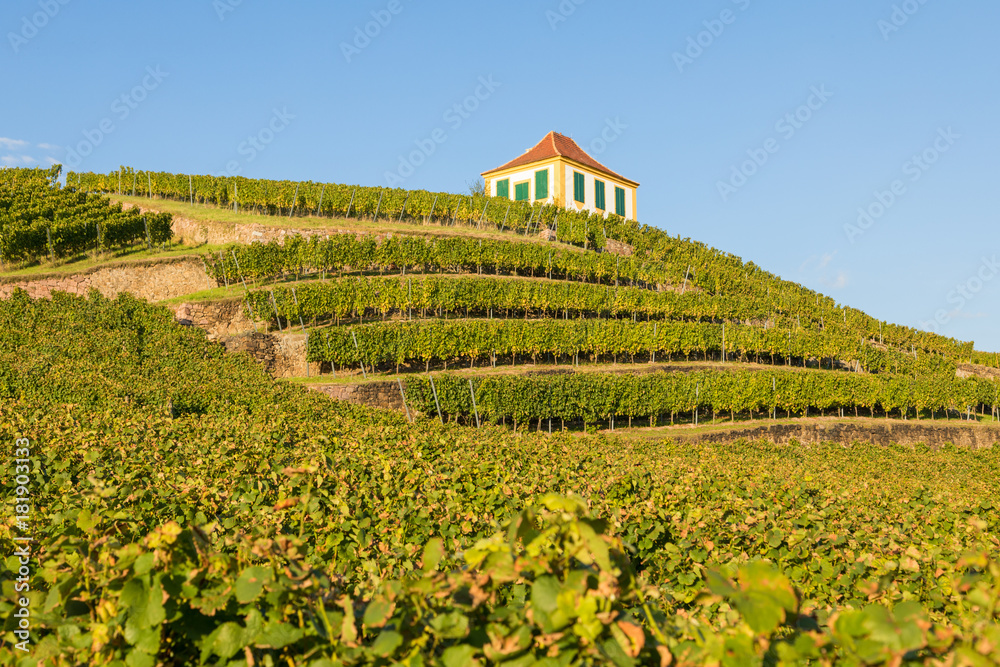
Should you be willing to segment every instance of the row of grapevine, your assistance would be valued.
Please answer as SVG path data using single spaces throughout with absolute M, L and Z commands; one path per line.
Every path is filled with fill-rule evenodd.
M 553 229 L 560 241 L 598 249 L 605 247 L 606 234 L 614 238 L 622 235 L 622 229 L 636 229 L 636 224 L 613 215 L 607 217 L 568 211 L 555 206 L 488 197 L 341 184 L 250 179 L 242 177 L 176 174 L 160 172 L 138 172 L 128 166 L 107 174 L 69 172 L 66 186 L 88 191 L 163 198 L 210 204 L 273 215 L 311 215 L 333 217 L 361 217 L 393 221 L 433 219 L 440 221 L 528 233 L 546 228 Z
M 14 168 L 8 167 L 0 168 L 0 182 L 15 188 L 36 185 L 54 187 L 58 184 L 62 171 L 62 166 L 57 164 L 47 168 Z
M 77 255 L 92 249 L 110 250 L 144 242 L 151 245 L 165 243 L 172 238 L 171 215 L 158 213 L 141 214 L 137 209 L 124 210 L 121 204 L 112 204 L 107 198 L 63 189 L 51 183 L 51 170 L 35 169 L 0 169 L 0 258 L 10 262 L 30 261 L 45 257 L 53 259 Z
M 676 413 L 690 414 L 697 410 L 739 413 L 781 411 L 797 412 L 878 407 L 885 411 L 941 410 L 994 409 L 1000 402 L 1000 383 L 987 380 L 926 376 L 916 377 L 818 372 L 800 372 L 780 369 L 756 372 L 746 370 L 681 373 L 621 374 L 585 373 L 539 376 L 500 375 L 484 376 L 474 380 L 475 407 L 468 377 L 454 374 L 435 375 L 433 388 L 430 375 L 408 376 L 405 381 L 406 396 L 412 407 L 428 415 L 435 415 L 438 408 L 447 415 L 470 418 L 476 410 L 483 419 L 496 422 L 508 416 L 518 423 L 540 419 L 581 420 L 591 425 L 613 417 L 649 418 L 650 423 Z
M 291 323 L 339 320 L 345 318 L 386 317 L 399 313 L 409 317 L 427 314 L 494 317 L 500 315 L 519 317 L 533 315 L 568 318 L 598 317 L 699 322 L 770 322 L 771 326 L 755 325 L 773 341 L 810 335 L 823 342 L 807 349 L 817 358 L 839 357 L 858 361 L 870 368 L 896 368 L 900 370 L 937 364 L 936 356 L 925 352 L 904 352 L 889 348 L 881 349 L 834 326 L 822 329 L 800 327 L 795 317 L 776 318 L 755 301 L 710 295 L 700 292 L 654 292 L 639 288 L 491 277 L 414 275 L 410 276 L 359 276 L 251 291 L 247 297 L 247 315 L 254 319 L 283 320 Z M 800 348 L 788 342 L 748 345 L 754 352 L 780 354 Z M 941 356 L 957 360 L 958 354 Z
M 922 355 L 917 359 L 902 353 L 880 350 L 870 345 L 847 341 L 823 332 L 770 329 L 749 325 L 670 321 L 658 322 L 633 322 L 629 320 L 500 320 L 460 320 L 400 321 L 378 322 L 349 327 L 332 327 L 310 333 L 307 358 L 314 362 L 328 362 L 341 366 L 426 363 L 464 359 L 471 364 L 494 361 L 497 356 L 528 355 L 534 357 L 588 355 L 657 358 L 664 362 L 674 355 L 684 355 L 744 357 L 777 357 L 780 362 L 793 359 L 816 359 L 846 363 L 868 372 L 888 372 L 900 374 L 935 374 L 953 378 L 956 365 L 936 355 Z
M 354 270 L 401 271 L 514 274 L 606 284 L 630 284 L 654 289 L 670 280 L 670 276 L 655 265 L 638 257 L 624 257 L 607 253 L 587 253 L 534 243 L 464 237 L 430 238 L 394 235 L 379 241 L 372 235 L 336 234 L 328 238 L 295 236 L 284 242 L 233 244 L 206 258 L 209 275 L 220 283 L 242 279 L 259 281 L 306 273 L 327 273 Z
M 322 281 L 308 281 L 295 286 L 285 285 L 252 291 L 248 293 L 249 315 L 265 319 L 275 314 L 289 321 L 374 316 L 384 317 L 396 313 L 423 311 L 491 316 L 506 314 L 521 316 L 536 314 L 570 317 L 586 316 L 741 321 L 767 318 L 753 303 L 735 299 L 718 299 L 702 293 L 657 292 L 636 288 L 512 278 L 437 275 L 389 276 L 360 276 Z

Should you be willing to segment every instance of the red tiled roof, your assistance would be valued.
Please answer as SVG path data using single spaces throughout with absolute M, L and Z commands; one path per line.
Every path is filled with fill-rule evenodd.
M 633 185 L 638 186 L 637 182 L 626 178 L 609 169 L 588 155 L 573 139 L 553 131 L 547 134 L 539 143 L 522 155 L 507 163 L 495 169 L 483 173 L 484 176 L 500 171 L 525 165 L 539 161 L 559 157 L 563 157 L 574 161 L 604 174 Z

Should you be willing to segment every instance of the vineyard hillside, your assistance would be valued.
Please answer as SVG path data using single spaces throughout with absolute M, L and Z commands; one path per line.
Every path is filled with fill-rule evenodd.
M 0 432 L 9 446 L 17 503 L 3 537 L 0 665 L 458 665 L 983 665 L 1000 663 L 1000 447 L 994 446 L 1000 399 L 1000 358 L 968 343 L 880 321 L 723 252 L 640 223 L 495 198 L 356 186 L 143 172 L 125 168 L 107 175 L 21 169 L 0 170 Z M 392 410 L 330 399 L 338 388 L 361 394 L 392 397 Z M 31 566 L 24 565 L 12 535 L 31 534 Z M 817 425 L 839 442 L 796 436 Z M 893 433 L 930 433 L 932 437 L 893 444 Z M 31 640 L 29 659 L 16 646 Z
M 731 445 L 634 441 L 596 435 L 513 433 L 487 423 L 475 429 L 338 403 L 270 377 L 250 357 L 225 353 L 199 330 L 178 324 L 169 311 L 123 294 L 115 299 L 61 295 L 35 301 L 20 291 L 0 306 L 0 430 L 28 465 L 23 486 L 30 488 L 35 565 L 30 574 L 32 658 L 49 665 L 124 664 L 335 665 L 418 661 L 424 664 L 549 664 L 560 655 L 591 664 L 897 664 L 904 654 L 910 664 L 987 664 L 1000 659 L 1000 566 L 997 562 L 1000 448 L 970 450 L 739 442 Z M 0 611 L 14 619 L 16 555 L 5 570 Z M 0 664 L 16 664 L 17 623 L 7 622 Z M 11 554 L 17 546 L 5 534 L 3 547 Z

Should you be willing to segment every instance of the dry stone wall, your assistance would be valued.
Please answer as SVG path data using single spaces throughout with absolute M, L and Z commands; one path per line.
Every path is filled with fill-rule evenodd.
M 731 442 L 738 440 L 767 440 L 785 444 L 795 441 L 801 443 L 833 442 L 848 445 L 855 442 L 869 442 L 879 445 L 896 444 L 906 446 L 925 445 L 936 450 L 948 444 L 972 449 L 989 448 L 1000 442 L 1000 428 L 974 425 L 962 425 L 948 426 L 892 421 L 882 424 L 871 421 L 858 422 L 836 423 L 809 422 L 801 424 L 774 424 L 704 433 L 688 436 L 678 432 L 676 439 L 680 441 Z
M 230 299 L 221 301 L 183 303 L 173 309 L 177 320 L 182 324 L 195 326 L 204 330 L 208 333 L 208 337 L 213 340 L 230 336 L 235 336 L 258 331 L 258 326 L 244 314 L 242 299 Z
M 201 258 L 181 257 L 163 260 L 138 261 L 124 262 L 98 267 L 75 274 L 42 274 L 35 276 L 0 278 L 0 298 L 7 298 L 19 287 L 25 290 L 34 298 L 48 298 L 54 290 L 75 294 L 87 294 L 93 287 L 111 299 L 123 291 L 151 301 L 164 300 L 215 287 L 214 282 L 207 276 Z
M 320 375 L 320 364 L 306 361 L 306 336 L 302 334 L 272 333 L 260 333 L 251 331 L 232 334 L 209 335 L 210 339 L 216 340 L 225 346 L 226 350 L 232 352 L 246 352 L 260 362 L 269 373 L 278 378 L 316 376 Z
M 605 251 L 623 256 L 630 256 L 634 254 L 634 248 L 628 244 L 608 238 L 605 242 Z
M 318 363 L 306 362 L 307 357 L 306 334 L 300 334 L 279 333 L 271 335 L 274 340 L 275 356 L 275 367 L 272 373 L 275 377 L 283 378 L 309 376 L 318 376 L 321 368 Z
M 334 399 L 365 406 L 399 411 L 404 412 L 404 406 L 398 383 L 393 381 L 351 384 L 310 385 L 311 389 L 325 394 Z
M 957 365 L 956 376 L 960 378 L 977 377 L 996 380 L 1000 380 L 1000 369 L 978 365 L 962 363 Z
M 259 333 L 247 333 L 247 334 L 228 336 L 221 340 L 227 351 L 232 353 L 243 352 L 248 353 L 271 374 L 277 366 L 277 358 L 273 336 Z

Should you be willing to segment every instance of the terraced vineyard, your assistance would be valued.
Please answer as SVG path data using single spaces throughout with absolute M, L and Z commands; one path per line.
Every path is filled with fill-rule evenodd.
M 167 311 L 129 298 L 69 297 L 32 301 L 22 294 L 0 304 L 0 429 L 6 442 L 18 440 L 30 460 L 30 529 L 36 549 L 31 571 L 32 659 L 48 665 L 121 664 L 333 665 L 338 664 L 825 664 L 985 664 L 1000 660 L 1000 587 L 997 449 L 932 451 L 867 446 L 779 447 L 762 443 L 676 447 L 667 443 L 631 443 L 596 436 L 511 434 L 501 429 L 407 423 L 400 415 L 347 406 L 271 379 L 247 357 L 224 354 L 198 331 L 178 326 Z M 0 664 L 27 664 L 16 650 L 14 575 L 5 574 L 0 609 L 8 620 Z M 69 326 L 80 343 L 65 344 Z
M 654 275 L 679 291 L 694 287 L 717 298 L 716 307 L 729 307 L 739 318 L 763 314 L 808 330 L 831 329 L 908 351 L 927 351 L 1000 368 L 996 353 L 974 353 L 973 344 L 877 320 L 794 283 L 783 280 L 738 257 L 711 248 L 692 240 L 675 238 L 658 229 L 610 216 L 603 228 L 606 238 L 628 245 L 633 252 L 632 267 L 647 267 L 649 279 L 636 274 L 635 279 L 653 283 Z M 510 229 L 491 215 L 488 201 L 439 215 L 435 210 L 410 208 L 410 201 L 434 200 L 434 193 L 325 184 L 268 181 L 152 173 L 145 174 L 153 189 L 140 193 L 187 201 L 189 183 L 200 183 L 195 191 L 203 193 L 201 201 L 229 205 L 231 195 L 239 190 L 258 192 L 260 211 L 303 215 L 314 210 L 312 198 L 294 210 L 290 204 L 296 190 L 300 197 L 315 197 L 317 207 L 323 214 L 396 220 L 405 218 L 416 225 L 426 221 L 441 225 L 465 224 L 482 229 Z M 273 253 L 267 259 L 259 247 L 253 251 L 261 263 L 270 262 L 271 271 L 299 271 L 334 266 L 329 255 L 310 253 L 312 242 L 290 245 L 276 265 Z M 562 224 L 591 229 L 581 216 L 553 207 L 494 200 L 496 209 L 519 206 L 536 209 L 532 231 L 555 226 L 556 215 Z M 122 192 L 122 185 L 115 189 L 116 182 L 134 172 L 125 168 L 107 175 L 69 173 L 66 187 L 105 193 Z M 344 254 L 339 261 L 347 263 L 353 258 L 356 268 L 371 268 L 371 264 L 402 269 L 408 264 L 424 266 L 420 258 L 401 250 L 398 255 L 366 262 L 367 257 Z M 567 234 L 556 234 L 553 248 L 583 247 L 583 238 Z M 486 266 L 467 248 L 458 259 L 463 266 Z M 363 191 L 365 205 L 351 204 L 350 191 Z M 247 278 L 268 275 L 268 269 L 248 269 Z M 438 199 L 464 200 L 463 196 L 437 194 Z M 333 204 L 328 190 L 344 191 Z M 477 214 L 478 204 L 488 211 L 485 217 Z M 323 207 L 317 205 L 321 196 L 329 203 Z M 533 259 L 539 271 L 544 265 Z M 718 313 L 711 311 L 704 316 L 715 317 Z M 598 244 L 587 247 L 600 249 L 605 246 Z M 518 235 L 511 234 L 512 240 L 522 240 Z M 230 261 L 227 252 L 221 261 Z M 590 260 L 596 266 L 605 262 Z
M 835 317 L 815 300 L 806 320 L 774 301 L 670 283 L 665 259 L 652 254 L 622 257 L 505 241 L 477 242 L 473 239 L 430 240 L 403 237 L 384 240 L 339 236 L 266 245 L 234 246 L 208 258 L 207 270 L 220 282 L 244 284 L 246 314 L 280 329 L 309 331 L 308 359 L 336 369 L 355 368 L 365 373 L 405 371 L 405 390 L 419 411 L 472 423 L 513 423 L 557 419 L 561 424 L 607 424 L 641 417 L 652 425 L 666 418 L 696 421 L 701 410 L 749 418 L 778 411 L 803 415 L 829 410 L 931 419 L 956 413 L 997 415 L 998 383 L 989 377 L 957 379 L 956 364 L 975 360 L 996 364 L 996 356 L 973 352 L 972 345 L 872 321 L 863 314 L 841 307 Z M 448 365 L 489 366 L 527 362 L 578 368 L 581 362 L 668 361 L 692 357 L 732 362 L 734 369 L 691 378 L 673 375 L 629 377 L 589 372 L 568 378 L 439 378 L 442 390 L 412 373 Z M 743 359 L 789 367 L 780 373 L 738 372 Z M 810 375 L 788 371 L 811 365 L 825 373 Z M 910 342 L 907 348 L 885 343 L 888 338 Z
M 997 354 L 975 351 L 973 344 L 882 322 L 708 247 L 619 219 L 603 220 L 505 201 L 347 186 L 141 173 L 125 170 L 108 175 L 69 174 L 66 188 L 39 187 L 38 197 L 111 197 L 134 187 L 152 216 L 160 197 L 194 217 L 236 202 L 248 220 L 308 215 L 312 230 L 328 216 L 391 217 L 406 233 L 317 233 L 276 243 L 235 244 L 200 255 L 224 299 L 236 295 L 256 337 L 279 342 L 306 334 L 302 350 L 325 381 L 392 381 L 406 399 L 404 413 L 348 405 L 269 377 L 250 356 L 228 353 L 164 308 L 124 295 L 30 299 L 23 291 L 0 303 L 0 428 L 6 441 L 30 442 L 31 530 L 38 549 L 30 605 L 38 664 L 418 665 L 989 664 L 1000 662 L 999 449 L 936 451 L 867 445 L 683 444 L 586 430 L 814 416 L 994 421 L 1000 401 Z M 17 651 L 15 578 L 5 573 L 0 608 L 7 620 L 0 664 L 28 664 Z M 449 239 L 427 232 L 465 222 L 470 234 Z M 214 293 L 190 301 L 211 304 Z
M 107 198 L 56 187 L 61 169 L 58 165 L 50 169 L 0 169 L 0 260 L 7 263 L 31 261 L 46 258 L 52 260 L 81 254 L 91 250 L 104 251 L 145 242 L 149 246 L 163 244 L 171 239 L 171 216 L 164 214 L 141 215 L 136 210 L 123 210 L 121 206 L 113 206 Z

